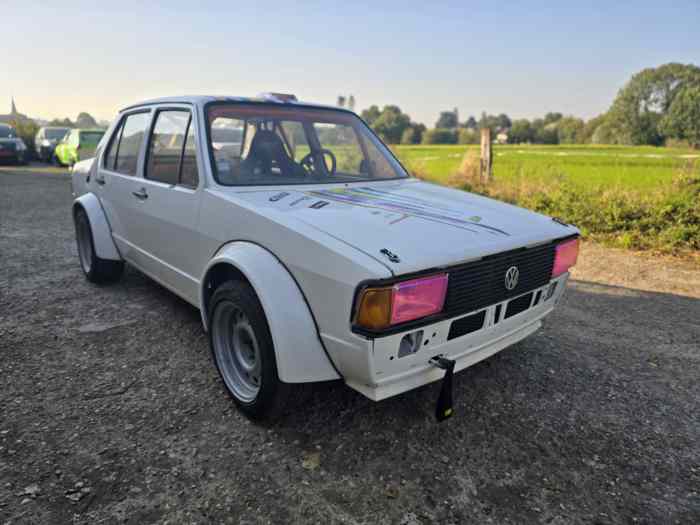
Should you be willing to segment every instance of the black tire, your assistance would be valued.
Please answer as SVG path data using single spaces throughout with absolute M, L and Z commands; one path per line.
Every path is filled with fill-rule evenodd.
M 93 235 L 88 215 L 83 208 L 79 206 L 75 211 L 74 216 L 74 221 L 80 266 L 89 282 L 99 284 L 117 281 L 122 275 L 124 268 L 124 261 L 105 260 L 97 256 L 94 248 Z
M 209 342 L 213 358 L 220 376 L 228 392 L 243 413 L 252 419 L 262 421 L 273 421 L 283 415 L 289 398 L 295 386 L 283 382 L 279 379 L 273 342 L 264 310 L 254 290 L 248 283 L 241 281 L 226 281 L 215 290 L 209 305 Z M 227 379 L 227 370 L 234 358 L 227 360 L 222 355 L 222 344 L 235 346 L 235 328 L 232 321 L 229 327 L 224 313 L 233 310 L 244 314 L 249 327 L 253 330 L 257 344 L 256 357 L 260 359 L 258 385 L 259 389 L 252 399 L 244 399 L 236 393 L 235 387 L 231 387 L 230 370 Z

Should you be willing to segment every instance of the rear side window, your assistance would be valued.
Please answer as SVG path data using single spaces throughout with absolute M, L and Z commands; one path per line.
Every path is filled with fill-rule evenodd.
M 137 165 L 141 147 L 149 118 L 149 113 L 137 113 L 126 116 L 118 130 L 116 130 L 107 153 L 105 163 L 105 167 L 125 175 L 136 175 Z
M 172 185 L 179 184 L 191 187 L 197 187 L 198 179 L 196 161 L 196 151 L 194 141 L 194 132 L 190 112 L 185 110 L 163 110 L 158 113 L 156 119 L 151 138 L 146 174 L 146 178 Z

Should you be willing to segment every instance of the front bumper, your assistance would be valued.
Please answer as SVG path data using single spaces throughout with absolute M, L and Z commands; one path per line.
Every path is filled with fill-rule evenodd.
M 367 381 L 358 381 L 346 376 L 347 384 L 375 402 L 441 379 L 445 373 L 428 362 L 434 357 L 440 355 L 456 361 L 454 371 L 460 371 L 516 343 L 536 331 L 542 325 L 541 320 L 550 313 L 563 294 L 569 273 L 552 280 L 545 286 L 498 304 L 414 330 L 375 339 L 367 365 Z M 485 315 L 483 327 L 470 333 L 450 339 L 448 335 L 453 322 L 483 311 Z M 422 331 L 419 350 L 399 358 L 398 350 L 402 339 L 408 334 Z M 532 293 L 532 301 L 527 309 L 508 318 L 504 317 L 509 303 Z M 549 298 L 547 294 L 553 282 L 557 284 Z M 533 304 L 539 292 L 540 301 Z

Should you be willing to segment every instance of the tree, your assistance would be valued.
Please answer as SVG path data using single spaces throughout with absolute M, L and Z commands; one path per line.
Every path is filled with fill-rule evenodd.
M 506 129 L 510 129 L 511 125 L 511 120 L 507 115 L 502 113 L 495 117 L 495 121 L 497 128 L 498 128 L 502 130 Z
M 545 127 L 546 125 L 554 123 L 558 121 L 563 117 L 562 113 L 554 112 L 549 112 L 545 115 L 544 119 L 544 123 Z
M 556 123 L 557 129 L 558 143 L 563 144 L 575 144 L 583 142 L 583 132 L 585 124 L 582 119 L 571 116 L 560 118 Z
M 478 124 L 479 129 L 490 128 L 493 136 L 497 131 L 510 128 L 511 124 L 511 119 L 506 114 L 494 115 L 487 114 L 487 113 L 483 111 Z
M 692 146 L 696 148 L 700 147 L 700 81 L 699 83 L 683 85 L 675 95 L 674 98 L 660 124 L 662 132 L 669 137 L 681 140 L 686 140 Z
M 665 118 L 670 109 L 677 94 L 683 92 L 686 85 L 700 82 L 700 68 L 691 64 L 670 63 L 654 68 L 648 68 L 636 73 L 618 93 L 608 113 L 608 124 L 616 142 L 628 144 L 647 144 L 658 145 L 663 142 L 665 132 L 679 129 Z
M 558 138 L 557 123 L 553 122 L 545 125 L 543 120 L 539 119 L 538 120 L 541 124 L 535 129 L 534 142 L 542 144 L 558 144 Z
M 593 137 L 598 127 L 604 123 L 606 119 L 607 114 L 602 114 L 587 121 L 585 124 L 580 137 L 582 143 L 588 144 L 593 143 Z
M 76 119 L 76 126 L 80 128 L 94 128 L 98 127 L 96 120 L 89 114 L 85 112 L 81 112 Z
M 456 111 L 445 111 L 441 112 L 437 121 L 434 128 L 439 128 L 452 129 L 457 128 L 459 124 L 458 121 L 458 116 Z
M 381 113 L 377 105 L 373 105 L 368 108 L 362 111 L 361 117 L 371 128 L 374 122 L 378 119 Z
M 519 119 L 512 122 L 509 135 L 509 142 L 516 144 L 533 142 L 535 137 L 535 133 L 529 120 L 525 119 Z
M 410 126 L 411 122 L 410 117 L 406 114 L 402 113 L 399 107 L 394 105 L 386 105 L 383 109 L 380 115 L 374 121 L 371 126 L 378 135 L 386 142 L 394 144 L 399 143 L 406 128 Z
M 469 118 L 465 122 L 463 126 L 466 128 L 476 130 L 478 126 L 478 122 L 474 116 L 469 116 Z

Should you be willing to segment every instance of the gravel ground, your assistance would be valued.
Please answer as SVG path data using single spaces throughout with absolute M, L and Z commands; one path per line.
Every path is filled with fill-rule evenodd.
M 118 284 L 98 288 L 86 282 L 79 269 L 69 211 L 70 191 L 67 175 L 33 168 L 0 169 L 0 523 L 194 523 L 217 522 L 244 523 L 697 523 L 700 519 L 700 371 L 700 307 L 698 266 L 587 246 L 564 302 L 537 334 L 456 376 L 456 416 L 441 425 L 433 421 L 437 384 L 379 403 L 372 402 L 339 383 L 317 385 L 306 403 L 273 427 L 256 426 L 236 411 L 216 374 L 196 310 L 131 268 Z M 625 277 L 615 282 L 615 265 L 624 269 Z

